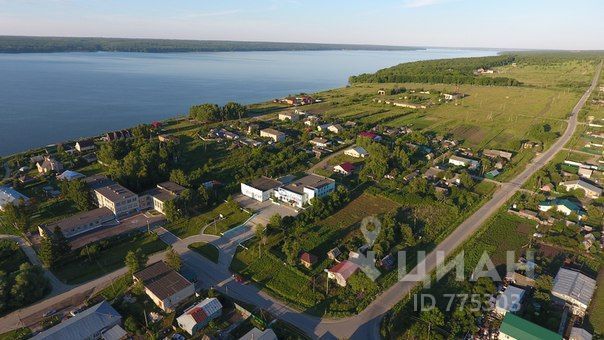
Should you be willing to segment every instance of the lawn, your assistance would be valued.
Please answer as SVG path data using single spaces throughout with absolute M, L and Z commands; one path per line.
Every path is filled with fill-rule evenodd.
M 164 242 L 158 239 L 155 234 L 142 233 L 132 237 L 125 237 L 118 241 L 111 242 L 109 247 L 100 251 L 91 261 L 86 257 L 79 256 L 79 253 L 72 254 L 53 269 L 53 273 L 62 281 L 69 284 L 77 284 L 89 281 L 97 278 L 121 268 L 125 266 L 124 261 L 126 255 L 129 250 L 134 250 L 141 248 L 144 253 L 151 254 L 165 250 L 166 246 Z
M 105 300 L 111 301 L 120 296 L 124 294 L 128 289 L 132 283 L 132 275 L 127 274 L 115 280 L 108 286 L 94 296 L 102 296 Z
M 204 226 L 208 226 L 205 233 L 209 234 L 218 235 L 245 222 L 251 215 L 240 209 L 236 203 L 232 202 L 226 202 L 221 204 L 212 210 L 187 219 L 182 219 L 168 224 L 166 228 L 179 237 L 182 238 L 199 234 Z M 212 222 L 222 214 L 224 218 L 213 224 Z M 211 223 L 210 227 L 207 225 Z
M 219 257 L 219 253 L 218 249 L 214 245 L 204 242 L 197 242 L 189 245 L 188 248 L 196 252 L 210 260 L 215 263 L 218 263 Z
M 349 203 L 343 208 L 320 222 L 315 226 L 309 229 L 302 241 L 302 248 L 314 254 L 324 254 L 330 249 L 337 245 L 338 240 L 344 237 L 350 232 L 352 227 L 357 226 L 365 217 L 379 215 L 393 210 L 400 205 L 387 198 L 380 196 L 368 194 L 362 194 Z

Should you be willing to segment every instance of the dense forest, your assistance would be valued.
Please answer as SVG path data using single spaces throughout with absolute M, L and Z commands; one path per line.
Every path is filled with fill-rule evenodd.
M 521 84 L 517 80 L 503 77 L 480 77 L 475 75 L 474 71 L 480 68 L 489 69 L 494 67 L 507 65 L 515 62 L 515 56 L 511 55 L 499 55 L 501 56 L 470 58 L 463 58 L 422 61 L 400 64 L 395 66 L 380 70 L 372 74 L 363 74 L 350 77 L 349 83 L 402 83 L 407 82 L 430 83 L 467 84 L 516 86 Z
M 109 51 L 158 53 L 171 52 L 213 52 L 236 51 L 282 51 L 305 50 L 317 51 L 322 50 L 417 50 L 425 48 L 398 46 L 371 45 L 337 44 L 298 43 L 278 42 L 255 42 L 233 41 L 201 40 L 146 39 L 112 38 L 66 37 L 36 37 L 14 36 L 0 36 L 0 53 L 34 53 L 57 52 L 86 52 Z

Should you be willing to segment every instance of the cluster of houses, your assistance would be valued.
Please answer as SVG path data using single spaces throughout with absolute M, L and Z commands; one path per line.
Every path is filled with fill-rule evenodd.
M 335 190 L 335 180 L 318 175 L 312 174 L 298 179 L 294 179 L 290 176 L 286 176 L 277 180 L 266 177 L 261 177 L 247 183 L 241 183 L 241 193 L 246 196 L 261 202 L 271 199 L 285 203 L 297 208 L 302 208 L 311 203 L 312 198 L 319 198 L 324 197 Z
M 551 331 L 522 318 L 517 315 L 528 302 L 529 291 L 535 288 L 535 279 L 524 275 L 517 271 L 507 274 L 503 285 L 497 295 L 491 298 L 491 306 L 495 316 L 503 319 L 499 330 L 498 339 L 526 339 L 530 338 L 541 339 L 560 339 L 564 338 L 571 339 L 591 339 L 592 335 L 586 330 L 575 326 L 574 322 L 567 323 L 566 313 L 563 313 L 560 330 L 562 335 Z M 557 308 L 565 309 L 574 318 L 583 318 L 588 308 L 594 294 L 596 286 L 596 281 L 576 270 L 564 267 L 559 269 L 551 288 L 552 301 Z M 537 266 L 532 261 L 523 263 L 525 269 L 529 266 Z
M 272 102 L 285 104 L 293 106 L 300 106 L 313 104 L 321 101 L 319 100 L 307 95 L 301 95 L 299 96 L 290 96 L 278 99 L 272 100 L 274 101 Z
M 144 219 L 146 223 L 131 224 L 127 226 L 122 225 L 120 220 L 140 215 L 141 211 L 154 210 L 164 215 L 164 206 L 166 202 L 179 196 L 185 188 L 173 182 L 166 182 L 160 183 L 153 189 L 137 194 L 103 175 L 93 175 L 83 179 L 90 189 L 93 201 L 97 205 L 96 209 L 79 213 L 57 221 L 40 225 L 38 229 L 41 237 L 50 237 L 57 229 L 61 231 L 64 237 L 71 241 L 82 235 L 87 235 L 89 242 L 97 241 L 120 233 L 134 231 L 131 227 L 135 226 L 140 229 L 149 228 L 151 223 L 156 224 L 162 222 L 163 218 L 155 216 Z M 101 229 L 109 228 L 113 227 L 114 233 L 100 232 Z M 99 231 L 98 238 L 90 237 L 91 233 Z M 77 242 L 78 247 L 85 246 L 81 242 Z
M 190 303 L 193 303 L 175 318 L 177 327 L 191 336 L 196 336 L 212 321 L 223 315 L 223 306 L 217 298 L 206 298 L 196 303 L 196 294 L 195 285 L 177 271 L 171 268 L 164 261 L 158 261 L 133 274 L 133 281 L 142 285 L 145 293 L 159 309 L 167 313 L 171 313 Z M 129 338 L 128 334 L 122 327 L 122 315 L 112 307 L 108 301 L 103 301 L 80 312 L 58 324 L 34 336 L 33 339 L 62 339 L 66 340 L 93 339 L 115 340 Z M 238 339 L 259 339 L 276 340 L 277 338 L 273 330 L 269 328 L 263 331 L 254 328 Z

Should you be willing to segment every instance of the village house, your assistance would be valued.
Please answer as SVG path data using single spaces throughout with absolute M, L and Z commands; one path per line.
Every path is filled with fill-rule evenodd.
M 327 127 L 328 131 L 332 132 L 333 133 L 338 134 L 342 132 L 343 132 L 343 127 L 339 124 L 334 124 Z
M 58 324 L 35 335 L 31 340 L 69 340 L 92 339 L 110 339 L 104 336 L 110 330 L 116 333 L 126 335 L 126 333 L 120 326 L 122 320 L 122 316 L 107 301 L 103 301 L 78 313 L 74 316 L 65 320 Z
M 261 137 L 270 138 L 275 142 L 284 142 L 286 138 L 286 134 L 277 130 L 271 128 L 267 128 L 260 131 L 260 135 Z
M 87 151 L 94 150 L 96 147 L 93 140 L 91 139 L 87 139 L 85 140 L 77 141 L 75 144 L 75 149 L 79 152 L 81 153 Z
M 133 137 L 131 131 L 126 129 L 127 130 L 121 130 L 107 133 L 103 138 L 103 140 L 109 142 L 120 139 L 124 139 L 131 138 Z
M 477 169 L 480 165 L 479 161 L 476 160 L 463 157 L 454 155 L 449 158 L 449 164 L 452 164 L 457 166 L 468 167 L 468 169 L 472 170 Z
M 379 135 L 373 132 L 369 131 L 364 131 L 358 134 L 359 137 L 371 139 L 372 140 L 378 142 L 382 140 L 382 137 Z
M 502 340 L 514 340 L 537 339 L 562 340 L 562 336 L 545 328 L 524 319 L 512 313 L 506 313 L 500 327 L 497 339 Z
M 168 143 L 172 142 L 172 143 L 177 145 L 180 144 L 180 138 L 177 136 L 169 134 L 162 134 L 158 135 L 158 140 L 163 143 Z
M 29 198 L 17 191 L 11 187 L 5 186 L 0 186 L 0 211 L 4 211 L 5 207 L 10 204 L 15 205 L 24 204 L 28 204 Z
M 288 120 L 294 122 L 298 121 L 300 116 L 299 115 L 298 113 L 294 112 L 286 112 L 282 113 L 279 113 L 278 118 L 279 120 L 284 121 Z
M 116 225 L 117 223 L 116 217 L 112 211 L 107 208 L 104 207 L 82 212 L 76 214 L 60 220 L 38 226 L 40 236 L 47 238 L 52 236 L 55 230 L 59 230 L 65 238 L 69 239 L 79 235 L 104 226 L 112 225 Z
M 317 175 L 311 174 L 278 188 L 275 192 L 275 197 L 280 200 L 296 207 L 301 208 L 310 203 L 313 198 L 322 198 L 335 190 L 335 181 L 329 178 Z
M 597 186 L 582 179 L 578 179 L 580 180 L 575 180 L 558 183 L 568 191 L 573 190 L 577 190 L 579 189 L 584 191 L 586 196 L 590 198 L 595 199 L 601 196 L 603 189 Z
M 209 324 L 213 320 L 221 316 L 222 314 L 222 306 L 217 298 L 207 298 L 197 304 L 186 309 L 177 319 L 178 326 L 192 336 Z
M 71 181 L 79 179 L 85 178 L 86 176 L 78 172 L 73 171 L 69 170 L 66 170 L 55 178 L 59 179 L 57 180 Z
M 135 283 L 139 282 L 143 285 L 145 292 L 158 307 L 164 311 L 169 313 L 184 300 L 192 296 L 195 292 L 194 285 L 176 271 L 168 266 L 165 262 L 160 261 L 146 267 L 146 268 L 133 274 L 133 279 Z
M 328 123 L 324 124 L 317 125 L 317 131 L 322 132 L 328 131 L 327 129 L 332 125 Z
M 506 151 L 489 149 L 486 149 L 482 151 L 482 152 L 484 156 L 494 159 L 495 158 L 502 158 L 507 160 L 510 161 L 512 157 L 512 153 Z
M 319 120 L 319 119 L 317 116 L 309 115 L 304 119 L 304 125 L 308 126 L 312 126 L 316 125 Z
M 334 172 L 347 176 L 353 173 L 355 169 L 354 165 L 349 162 L 345 162 L 343 163 L 335 166 L 333 170 Z
M 437 167 L 431 167 L 421 176 L 429 180 L 435 180 L 439 178 L 440 174 L 444 172 L 445 171 Z
M 345 260 L 328 269 L 328 278 L 336 281 L 339 286 L 345 287 L 347 284 L 347 280 L 360 268 L 356 264 L 347 260 Z
M 583 316 L 585 313 L 592 299 L 596 286 L 596 281 L 593 279 L 579 272 L 565 268 L 561 268 L 556 275 L 551 293 L 554 296 L 562 300 L 562 304 L 566 303 L 572 307 L 572 311 L 574 315 Z
M 337 247 L 335 247 L 327 252 L 327 256 L 330 260 L 334 260 L 337 261 L 339 256 L 342 254 L 339 248 Z
M 154 188 L 140 194 L 139 197 L 139 209 L 144 210 L 148 209 L 152 209 L 160 213 L 165 214 L 164 207 L 165 203 L 178 197 L 186 188 L 181 186 L 176 183 L 169 181 L 157 184 L 156 188 Z
M 241 183 L 241 193 L 246 196 L 254 199 L 260 202 L 263 202 L 269 199 L 273 194 L 275 190 L 283 184 L 276 180 L 266 177 L 261 177 L 247 183 Z
M 313 255 L 307 252 L 303 252 L 300 256 L 300 262 L 302 265 L 308 269 L 309 269 L 315 264 L 317 260 L 316 256 Z
M 256 123 L 250 123 L 247 128 L 247 133 L 248 135 L 255 134 L 260 129 L 260 125 Z
M 344 154 L 355 158 L 364 158 L 368 156 L 369 155 L 367 151 L 362 147 L 358 146 L 355 146 L 344 151 Z
M 310 141 L 310 145 L 311 144 L 317 147 L 326 148 L 328 147 L 330 143 L 327 139 L 319 137 L 316 137 Z
M 64 169 L 62 163 L 57 160 L 53 157 L 49 155 L 46 156 L 44 156 L 44 160 L 40 162 L 36 163 L 37 168 L 39 173 L 46 174 L 46 173 L 55 172 L 60 172 Z
M 593 174 L 594 170 L 590 169 L 580 168 L 578 170 L 578 174 L 580 177 L 590 179 Z
M 238 339 L 239 340 L 278 340 L 278 338 L 275 333 L 271 328 L 267 328 L 263 331 L 255 327 L 254 327 L 247 333 Z
M 558 212 L 560 212 L 568 217 L 573 212 L 579 215 L 580 219 L 582 215 L 585 215 L 584 211 L 581 206 L 567 199 L 553 199 L 555 200 L 544 201 L 539 204 L 539 210 L 546 212 L 554 209 Z

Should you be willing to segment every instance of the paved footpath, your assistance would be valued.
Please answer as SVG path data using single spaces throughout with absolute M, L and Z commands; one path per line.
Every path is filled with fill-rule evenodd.
M 288 306 L 252 285 L 243 285 L 233 280 L 228 269 L 229 258 L 216 264 L 195 252 L 189 250 L 187 245 L 195 241 L 207 241 L 218 246 L 222 256 L 236 249 L 238 242 L 253 234 L 253 222 L 236 235 L 218 239 L 201 236 L 196 236 L 182 240 L 161 227 L 157 232 L 165 243 L 171 244 L 181 256 L 185 265 L 195 271 L 200 278 L 202 286 L 213 287 L 230 296 L 255 305 L 268 311 L 283 320 L 292 324 L 313 337 L 327 339 L 379 339 L 380 320 L 395 304 L 411 292 L 418 281 L 405 280 L 407 276 L 377 297 L 367 308 L 355 316 L 339 319 L 321 318 L 303 313 Z M 510 182 L 502 184 L 489 201 L 462 223 L 419 264 L 407 275 L 418 274 L 418 267 L 425 266 L 427 274 L 436 269 L 436 251 L 443 251 L 446 255 L 450 255 L 475 233 L 485 221 L 510 199 L 533 174 L 547 164 L 564 146 L 571 138 L 577 126 L 578 113 L 585 103 L 598 82 L 602 64 L 599 64 L 591 85 L 572 110 L 566 131 L 549 149 L 533 159 L 526 169 Z M 73 288 L 67 292 L 51 297 L 31 306 L 12 313 L 0 319 L 0 329 L 7 331 L 21 326 L 21 315 L 39 315 L 58 303 L 63 303 L 76 296 L 100 290 L 108 285 L 115 279 L 126 273 L 126 267 L 93 281 Z M 151 257 L 150 262 L 156 261 L 162 258 L 164 254 L 156 254 Z

